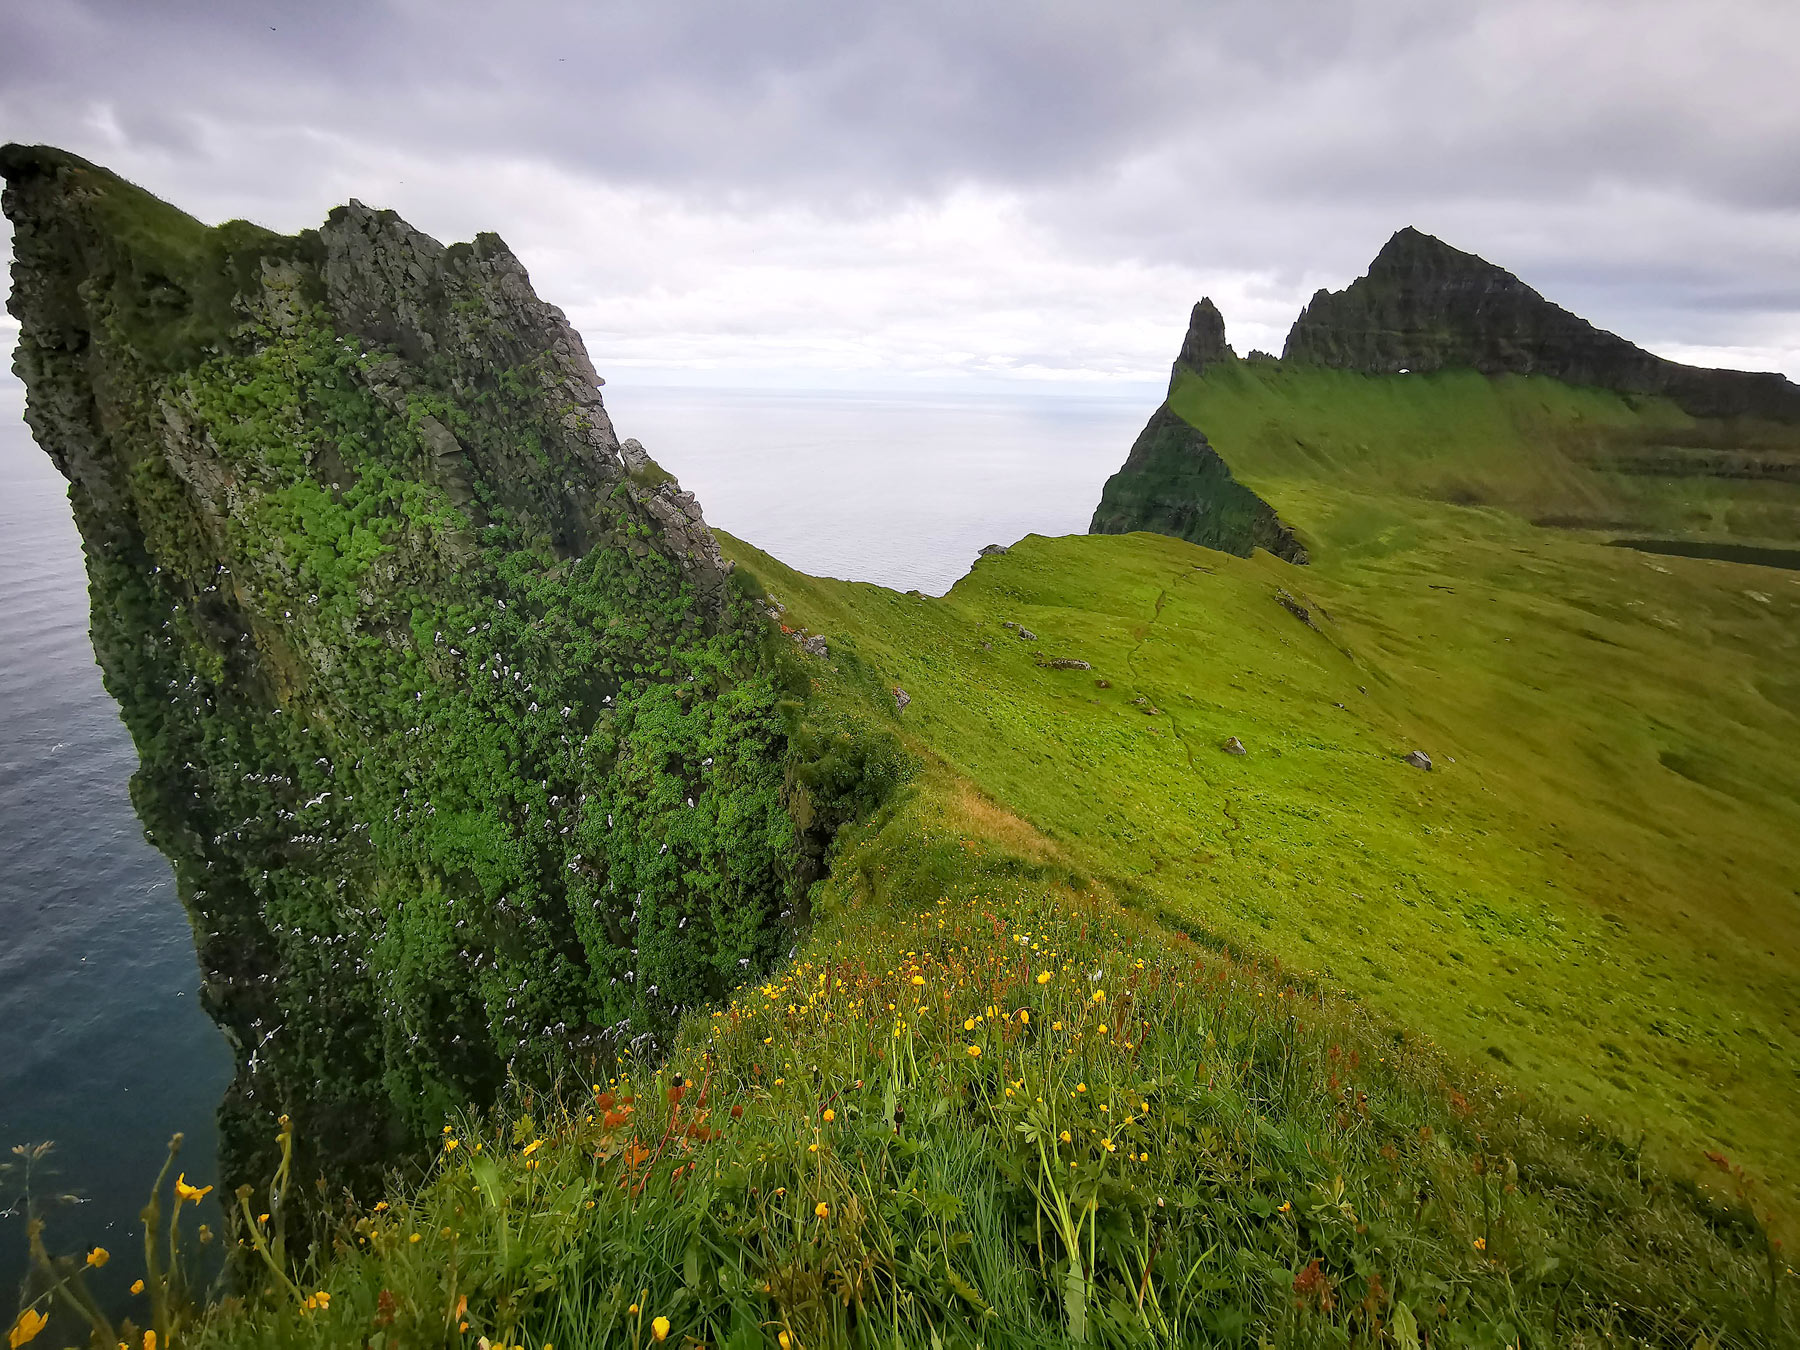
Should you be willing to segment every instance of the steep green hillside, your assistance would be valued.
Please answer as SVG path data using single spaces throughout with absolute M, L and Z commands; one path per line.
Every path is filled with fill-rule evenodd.
M 912 696 L 903 718 L 913 735 L 1080 864 L 1174 923 L 1278 955 L 1568 1109 L 1637 1132 L 1679 1173 L 1701 1171 L 1707 1150 L 1747 1162 L 1791 1203 L 1800 1191 L 1794 1119 L 1800 1115 L 1800 856 L 1800 575 L 1583 544 L 1491 511 L 1407 503 L 1396 497 L 1322 516 L 1326 528 L 1356 518 L 1360 549 L 1327 549 L 1311 568 L 1235 558 L 1149 535 L 1030 540 L 984 561 L 942 601 L 802 577 L 759 557 L 753 563 L 806 626 L 844 643 Z M 1415 748 L 1431 755 L 1430 773 L 1402 761 Z M 1087 660 L 1092 669 L 1054 669 L 1056 659 Z
M 107 1255 L 52 1257 L 38 1194 L 24 1205 L 35 1270 L 9 1344 L 90 1324 L 97 1345 L 705 1345 L 1380 1344 L 1794 1344 L 1798 1316 L 1778 1239 L 1800 1194 L 1800 574 L 1632 552 L 1533 518 L 1759 542 L 1791 539 L 1785 433 L 1532 379 L 1361 374 L 1236 361 L 1204 304 L 1132 476 L 1167 475 L 1158 510 L 1230 485 L 1230 510 L 1181 518 L 1243 558 L 1144 533 L 1021 542 L 936 599 L 804 576 L 706 527 L 694 499 L 611 426 L 580 340 L 492 235 L 450 249 L 356 203 L 296 238 L 200 224 L 74 156 L 13 146 L 1 153 L 31 425 L 68 479 L 93 581 L 95 650 L 140 751 L 133 798 L 190 908 L 212 1009 L 240 1048 L 223 1167 L 232 1296 L 204 1307 L 180 1275 L 184 1207 L 207 1196 L 176 1167 L 173 1209 L 147 1209 L 141 1315 L 116 1326 L 80 1290 Z
M 1381 547 L 1383 500 L 1396 497 L 1459 505 L 1500 507 L 1531 522 L 1606 534 L 1787 545 L 1800 542 L 1800 428 L 1778 422 L 1696 420 L 1665 399 L 1573 386 L 1542 376 L 1485 376 L 1468 370 L 1406 375 L 1373 375 L 1286 363 L 1232 361 L 1179 372 L 1169 400 L 1174 413 L 1204 431 L 1233 474 L 1267 499 L 1322 553 Z

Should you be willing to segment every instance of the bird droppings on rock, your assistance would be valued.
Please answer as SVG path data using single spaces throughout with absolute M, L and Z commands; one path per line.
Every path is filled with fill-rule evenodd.
M 1433 766 L 1431 758 L 1424 751 L 1414 749 L 1405 756 L 1405 763 L 1419 769 L 1431 771 Z
M 1237 756 L 1247 755 L 1247 749 L 1236 735 L 1227 738 L 1221 745 L 1221 749 L 1226 753 Z

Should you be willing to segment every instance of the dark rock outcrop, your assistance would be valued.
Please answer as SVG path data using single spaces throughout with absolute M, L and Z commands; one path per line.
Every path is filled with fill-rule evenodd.
M 1204 297 L 1192 308 L 1189 326 L 1176 361 L 1172 367 L 1169 390 L 1172 394 L 1183 367 L 1199 375 L 1216 362 L 1236 360 L 1235 354 L 1227 342 L 1223 317 L 1209 297 Z
M 1536 374 L 1625 393 L 1666 396 L 1695 417 L 1753 417 L 1800 423 L 1800 388 L 1780 374 L 1703 369 L 1660 358 L 1550 302 L 1510 272 L 1410 227 L 1398 231 L 1373 260 L 1366 275 L 1341 291 L 1319 290 L 1291 327 L 1282 360 L 1375 373 L 1465 368 L 1492 374 Z
M 227 1183 L 267 1179 L 273 1113 L 293 1113 L 308 1168 L 365 1184 L 456 1107 L 489 1099 L 509 1071 L 651 1034 L 784 951 L 832 803 L 815 792 L 797 829 L 782 675 L 760 611 L 732 584 L 696 501 L 632 442 L 618 442 L 582 341 L 495 235 L 446 248 L 389 213 L 350 203 L 316 230 L 287 238 L 238 222 L 212 229 L 90 163 L 50 148 L 10 146 L 0 152 L 14 242 L 12 309 L 32 431 L 66 478 L 89 569 L 94 650 L 141 756 L 131 792 L 148 836 L 170 859 L 197 938 L 207 1006 L 240 1050 L 240 1076 L 223 1110 Z
M 1290 562 L 1305 564 L 1306 549 L 1267 502 L 1235 479 L 1228 465 L 1199 430 L 1180 418 L 1166 403 L 1159 407 L 1134 443 L 1123 466 L 1107 482 L 1088 532 L 1099 535 L 1146 531 L 1164 534 L 1245 557 L 1260 547 Z

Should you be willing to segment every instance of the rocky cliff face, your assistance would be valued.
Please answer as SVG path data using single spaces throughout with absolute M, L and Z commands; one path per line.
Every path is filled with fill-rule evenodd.
M 1108 480 L 1090 526 L 1091 535 L 1146 531 L 1165 534 L 1242 557 L 1263 548 L 1290 562 L 1306 563 L 1306 550 L 1269 505 L 1234 478 L 1229 467 L 1200 431 L 1176 415 L 1166 401 L 1155 413 L 1132 446 L 1125 464 Z M 1227 342 L 1222 314 L 1209 298 L 1202 298 L 1191 311 L 1189 327 L 1170 376 L 1171 396 L 1185 372 L 1198 376 L 1211 367 L 1238 360 Z
M 1291 328 L 1282 359 L 1374 373 L 1469 368 L 1491 374 L 1536 374 L 1621 392 L 1667 396 L 1696 417 L 1750 417 L 1800 423 L 1800 388 L 1778 374 L 1699 369 L 1660 358 L 1548 301 L 1510 272 L 1409 227 L 1396 233 L 1376 256 L 1366 275 L 1341 292 L 1319 290 Z
M 239 1047 L 242 1070 L 225 1112 L 227 1145 L 273 1131 L 230 1128 L 285 1109 L 342 1176 L 372 1169 L 523 1064 L 649 1031 L 782 952 L 811 858 L 787 811 L 794 778 L 780 676 L 762 617 L 732 582 L 693 497 L 612 428 L 583 342 L 497 236 L 445 248 L 388 213 L 351 203 L 315 231 L 284 238 L 239 222 L 212 230 L 95 166 L 53 150 L 12 146 L 0 152 L 16 246 L 10 307 L 23 327 L 16 359 L 35 436 L 66 476 L 90 571 L 95 652 L 141 753 L 133 796 L 150 838 L 170 857 L 195 929 L 211 1009 Z M 259 1170 L 244 1156 L 226 1160 L 230 1180 Z

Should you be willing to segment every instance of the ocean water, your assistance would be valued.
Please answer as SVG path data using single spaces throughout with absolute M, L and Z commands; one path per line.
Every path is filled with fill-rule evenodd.
M 1106 478 L 1116 469 L 1161 395 L 1156 389 L 1111 396 L 834 393 L 630 387 L 621 378 L 603 391 L 619 436 L 639 438 L 651 455 L 699 496 L 708 520 L 802 571 L 940 595 L 965 573 L 986 543 L 1009 544 L 1029 533 L 1056 535 L 1085 532 Z
M 98 1244 L 128 1257 L 135 1249 L 136 1215 L 173 1131 L 185 1131 L 182 1164 L 196 1183 L 215 1179 L 215 1108 L 233 1069 L 225 1042 L 198 1005 L 199 970 L 168 865 L 143 839 L 127 793 L 136 755 L 91 654 L 84 567 L 62 480 L 11 412 L 0 423 L 0 1162 L 16 1144 L 55 1140 L 40 1190 L 84 1197 L 54 1212 L 50 1236 L 61 1251 Z M 708 519 L 804 571 L 940 594 L 967 570 L 984 544 L 1083 531 L 1105 482 L 1157 400 L 1150 389 L 1115 396 L 810 392 L 655 387 L 617 379 L 604 391 L 620 436 L 634 436 L 703 503 Z M 17 1212 L 0 1218 L 0 1290 L 15 1287 L 24 1270 L 24 1219 Z M 101 1272 L 101 1291 L 118 1307 L 139 1260 L 125 1259 Z M 17 1177 L 6 1177 L 0 1211 L 17 1207 Z
M 142 1246 L 136 1217 L 173 1133 L 185 1132 L 182 1160 L 192 1179 L 211 1181 L 216 1145 L 213 1110 L 231 1075 L 232 1056 L 197 1000 L 200 976 L 185 914 L 176 899 L 170 866 L 144 839 L 127 792 L 137 756 L 88 644 L 85 571 L 62 480 L 19 421 L 0 424 L 0 1163 L 15 1165 L 1 1183 L 0 1269 L 0 1318 L 8 1317 L 27 1252 L 16 1146 L 50 1140 L 55 1146 L 34 1177 L 34 1192 L 86 1197 L 51 1211 L 48 1236 L 56 1251 L 100 1245 L 128 1257 Z M 117 1301 L 141 1264 L 141 1255 L 98 1272 L 100 1290 Z

